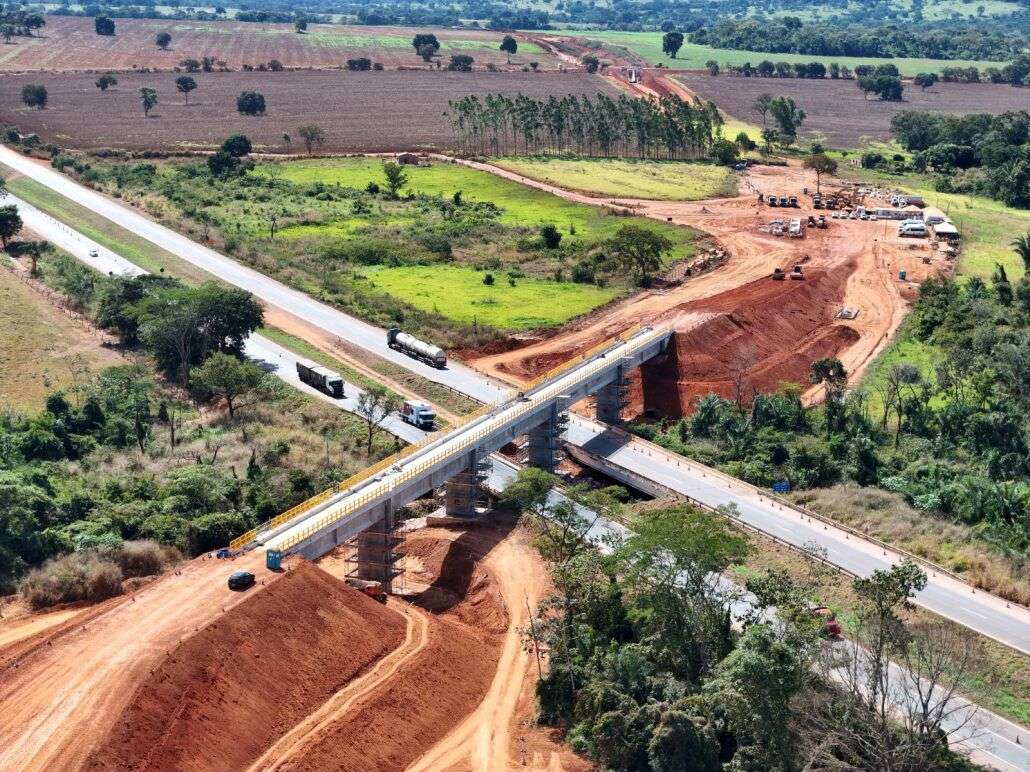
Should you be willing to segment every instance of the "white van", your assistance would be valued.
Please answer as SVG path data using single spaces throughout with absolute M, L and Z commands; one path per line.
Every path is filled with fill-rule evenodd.
M 924 223 L 920 222 L 906 221 L 899 225 L 898 233 L 899 237 L 927 237 L 928 231 Z

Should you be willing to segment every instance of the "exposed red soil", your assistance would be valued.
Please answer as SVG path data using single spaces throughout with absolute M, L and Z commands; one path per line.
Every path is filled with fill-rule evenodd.
M 321 770 L 403 770 L 475 710 L 492 683 L 508 618 L 493 580 L 479 562 L 506 533 L 492 528 L 455 535 L 434 528 L 411 535 L 400 550 L 407 555 L 415 584 L 424 578 L 432 581 L 412 600 L 432 612 L 428 645 L 403 664 L 391 678 L 362 697 L 349 711 L 318 733 L 300 752 L 274 767 L 278 769 Z
M 106 740 L 87 758 L 86 769 L 179 769 L 244 769 L 263 749 L 323 702 L 343 685 L 400 644 L 404 633 L 403 617 L 310 564 L 300 561 L 282 579 L 257 592 L 172 650 L 142 682 Z
M 689 305 L 692 311 L 705 315 L 705 321 L 675 334 L 667 361 L 645 365 L 630 394 L 630 402 L 637 413 L 646 405 L 664 415 L 682 415 L 690 411 L 691 401 L 710 392 L 732 400 L 740 389 L 746 401 L 756 392 L 774 391 L 782 381 L 798 381 L 799 373 L 806 373 L 812 361 L 834 355 L 859 339 L 859 333 L 849 327 L 832 324 L 827 309 L 840 305 L 854 264 L 844 263 L 827 270 L 810 270 L 804 282 L 774 282 L 764 279 Z
M 777 238 L 761 230 L 770 219 L 817 214 L 802 188 L 815 188 L 815 176 L 797 167 L 753 167 L 741 177 L 743 196 L 699 202 L 654 201 L 592 197 L 486 165 L 463 162 L 580 203 L 620 206 L 645 216 L 690 226 L 710 234 L 730 256 L 719 268 L 685 279 L 681 284 L 643 292 L 572 322 L 556 334 L 525 342 L 510 351 L 473 353 L 468 357 L 477 368 L 514 383 L 522 382 L 637 324 L 668 325 L 676 334 L 672 351 L 632 376 L 630 414 L 648 408 L 674 417 L 690 411 L 693 398 L 711 391 L 728 397 L 775 389 L 782 380 L 801 384 L 810 402 L 820 398 L 819 388 L 808 383 L 811 362 L 830 355 L 840 358 L 854 383 L 889 341 L 915 297 L 912 288 L 926 277 L 948 272 L 952 267 L 924 244 L 907 243 L 893 235 L 891 223 L 829 220 L 827 229 L 808 228 L 804 239 Z M 797 195 L 801 207 L 786 213 L 758 203 L 756 194 Z M 804 265 L 804 281 L 772 281 L 773 268 L 790 271 L 796 263 Z M 839 320 L 834 317 L 845 306 L 859 311 L 855 320 Z M 907 271 L 908 282 L 898 282 L 898 269 Z

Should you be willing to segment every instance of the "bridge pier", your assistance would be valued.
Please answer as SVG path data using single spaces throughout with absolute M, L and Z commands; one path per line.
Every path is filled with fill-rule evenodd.
M 452 477 L 445 482 L 445 512 L 448 516 L 466 518 L 473 518 L 478 516 L 477 508 L 483 497 L 482 482 L 486 479 L 489 463 L 478 450 L 474 450 L 469 453 L 468 468 Z
M 400 558 L 393 549 L 402 541 L 396 536 L 394 509 L 391 501 L 386 503 L 384 517 L 356 536 L 352 543 L 356 550 L 350 560 L 354 567 L 348 574 L 362 580 L 379 582 L 386 593 L 392 593 L 392 579 L 401 572 L 394 566 Z
M 628 384 L 625 375 L 625 367 L 621 364 L 617 367 L 615 380 L 598 391 L 596 397 L 596 416 L 598 420 L 610 425 L 619 425 L 622 420 L 622 412 L 625 407 Z
M 531 466 L 553 473 L 558 461 L 557 457 L 561 442 L 560 437 L 567 428 L 568 419 L 564 411 L 559 411 L 557 399 L 552 405 L 548 417 L 540 424 L 528 432 L 528 454 L 527 463 Z

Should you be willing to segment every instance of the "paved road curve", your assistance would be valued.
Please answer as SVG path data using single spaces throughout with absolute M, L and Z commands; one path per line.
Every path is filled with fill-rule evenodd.
M 0 145 L 1 162 L 223 280 L 249 290 L 264 301 L 296 315 L 314 325 L 434 381 L 439 382 L 480 401 L 496 401 L 506 395 L 508 388 L 459 363 L 441 371 L 387 348 L 384 331 L 336 310 L 156 223 L 127 206 L 91 190 L 40 163 Z M 757 527 L 799 547 L 813 544 L 826 551 L 829 561 L 863 576 L 902 559 L 902 554 L 884 549 L 844 530 L 805 519 L 802 514 L 758 495 L 757 490 L 671 453 L 659 453 L 650 445 L 623 435 L 617 440 L 600 425 L 575 416 L 570 423 L 569 440 L 579 446 L 590 442 L 592 450 L 636 474 L 654 480 L 712 507 L 735 502 L 744 518 Z M 942 574 L 930 575 L 927 588 L 914 599 L 922 606 L 1025 653 L 1030 653 L 1030 610 L 1012 605 Z

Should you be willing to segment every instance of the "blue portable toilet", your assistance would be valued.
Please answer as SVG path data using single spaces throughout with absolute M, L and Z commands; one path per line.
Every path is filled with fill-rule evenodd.
M 216 552 L 215 557 L 219 559 L 229 559 L 231 556 L 231 551 L 227 548 L 221 548 Z
M 281 569 L 282 554 L 281 550 L 269 549 L 266 552 L 266 567 L 270 570 L 277 571 Z
M 905 270 L 901 270 L 900 272 L 899 270 L 899 280 L 901 281 L 905 281 L 906 279 L 907 273 Z

